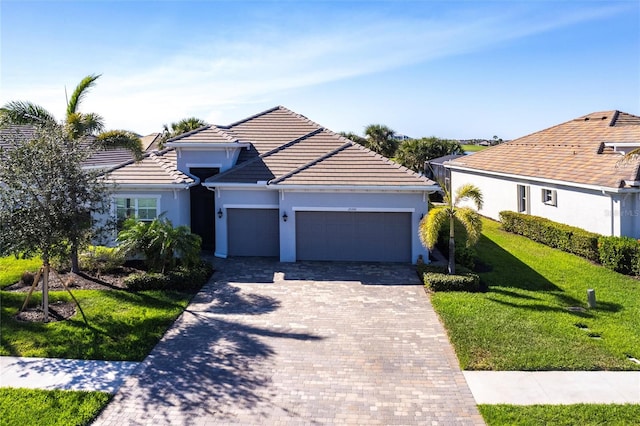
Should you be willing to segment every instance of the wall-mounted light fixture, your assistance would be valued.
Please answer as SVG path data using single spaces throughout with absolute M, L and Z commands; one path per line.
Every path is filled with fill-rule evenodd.
M 425 213 L 421 214 L 420 220 L 422 220 L 424 218 L 424 214 Z
M 223 216 L 223 212 L 220 207 L 217 213 L 219 219 L 220 217 L 220 220 Z
M 288 216 L 286 212 L 284 212 L 282 217 L 284 222 L 286 222 L 288 218 Z

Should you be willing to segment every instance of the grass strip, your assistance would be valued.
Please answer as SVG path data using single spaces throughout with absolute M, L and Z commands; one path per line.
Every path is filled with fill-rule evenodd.
M 88 425 L 109 401 L 111 397 L 109 393 L 98 392 L 26 389 L 9 388 L 0 388 L 0 418 L 3 426 L 37 426 L 44 425 L 53 426 Z
M 571 405 L 535 405 L 527 406 L 505 405 L 478 405 L 479 409 L 487 425 L 492 426 L 508 425 L 513 426 L 536 426 L 541 425 L 570 426 L 579 425 L 583 426 L 618 425 L 637 425 L 640 421 L 640 405 L 626 404 L 622 405 L 608 404 L 575 404 Z

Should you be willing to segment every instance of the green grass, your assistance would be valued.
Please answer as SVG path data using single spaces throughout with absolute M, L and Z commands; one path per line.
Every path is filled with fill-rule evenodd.
M 54 390 L 43 390 L 0 388 L 0 423 L 4 426 L 27 426 L 31 425 L 38 426 L 42 425 L 55 426 L 87 425 L 95 417 L 111 398 L 109 394 L 101 392 L 68 391 Z
M 24 301 L 25 293 L 0 292 L 1 315 L 0 320 L 0 356 L 50 357 L 56 358 L 141 361 L 157 343 L 168 327 L 186 307 L 192 295 L 175 292 L 148 291 L 136 293 L 121 291 L 75 290 L 74 294 L 79 301 L 88 319 L 89 328 L 83 321 L 79 312 L 69 320 L 49 323 L 30 323 L 17 321 L 14 317 Z M 60 300 L 65 301 L 72 300 L 67 292 L 50 292 L 50 303 Z M 31 304 L 39 303 L 41 295 L 34 293 Z
M 525 238 L 502 231 L 496 221 L 484 220 L 483 236 L 476 248 L 486 271 L 479 274 L 482 281 L 490 286 L 488 293 L 435 293 L 432 297 L 433 305 L 445 324 L 463 369 L 478 370 L 640 370 L 640 366 L 628 360 L 627 355 L 640 359 L 640 281 L 615 273 L 581 258 L 539 244 Z M 597 308 L 571 312 L 568 307 L 586 307 L 586 290 L 596 289 Z
M 470 144 L 464 144 L 466 145 L 461 145 L 465 152 L 476 152 L 481 151 L 487 148 L 486 146 L 476 145 Z
M 510 425 L 529 426 L 545 425 L 564 426 L 578 425 L 583 426 L 608 425 L 640 425 L 640 405 L 574 404 L 576 405 L 539 405 L 525 406 L 503 405 L 479 405 L 479 409 L 488 426 Z
M 30 271 L 34 273 L 39 269 L 42 264 L 42 260 L 38 258 L 28 259 L 17 259 L 13 256 L 6 257 L 0 257 L 0 289 L 10 285 L 20 280 L 21 276 L 24 271 Z

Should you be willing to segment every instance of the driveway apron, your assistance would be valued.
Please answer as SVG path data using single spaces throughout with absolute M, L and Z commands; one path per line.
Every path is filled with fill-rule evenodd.
M 305 262 L 288 264 L 261 258 L 214 260 L 217 271 L 134 374 L 128 378 L 94 424 L 101 425 L 124 425 L 305 424 L 483 424 L 446 334 L 418 280 L 414 268 L 409 265 Z

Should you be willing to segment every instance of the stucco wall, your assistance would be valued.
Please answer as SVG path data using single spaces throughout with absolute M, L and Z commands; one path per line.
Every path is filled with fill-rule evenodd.
M 454 191 L 464 183 L 472 183 L 481 189 L 484 199 L 484 206 L 480 213 L 485 216 L 499 220 L 499 212 L 504 210 L 517 211 L 518 207 L 517 185 L 526 185 L 530 186 L 530 214 L 547 218 L 554 221 L 577 227 L 604 235 L 627 235 L 638 239 L 640 228 L 638 224 L 640 214 L 637 194 L 613 194 L 595 190 L 548 184 L 525 179 L 513 179 L 501 177 L 495 177 L 452 170 L 452 183 Z M 547 205 L 542 201 L 542 189 L 556 190 L 557 206 Z
M 215 167 L 220 168 L 220 172 L 224 172 L 234 165 L 242 148 L 229 148 L 212 151 L 196 150 L 191 150 L 182 148 L 178 150 L 177 161 L 177 168 L 188 174 L 189 168 L 200 167 Z

